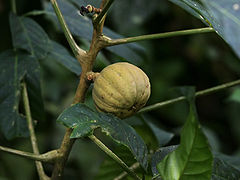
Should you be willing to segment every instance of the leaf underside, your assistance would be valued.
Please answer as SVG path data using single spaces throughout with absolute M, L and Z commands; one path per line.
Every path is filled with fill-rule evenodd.
M 31 86 L 30 90 L 39 88 L 40 81 L 39 76 L 40 71 L 38 62 L 34 57 L 27 54 L 23 52 L 18 51 L 14 52 L 13 50 L 9 50 L 0 54 L 0 68 L 1 66 L 0 78 L 0 128 L 3 133 L 7 139 L 12 139 L 16 137 L 24 137 L 28 136 L 28 130 L 25 117 L 19 113 L 19 103 L 21 95 L 21 89 L 20 82 L 23 80 L 24 76 L 27 83 Z M 40 92 L 38 91 L 31 92 L 31 96 L 38 96 Z
M 12 13 L 11 13 L 9 17 L 12 36 L 12 41 L 15 48 L 23 49 L 27 51 L 32 55 L 38 58 L 39 59 L 44 59 L 48 54 L 51 50 L 51 43 L 49 38 L 45 31 L 43 30 L 41 26 L 36 23 L 35 21 L 30 18 L 26 17 L 20 17 Z

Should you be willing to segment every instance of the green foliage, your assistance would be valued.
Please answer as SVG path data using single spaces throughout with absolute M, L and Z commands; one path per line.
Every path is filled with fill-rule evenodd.
M 190 179 L 197 179 L 201 180 L 205 179 L 210 179 L 212 170 L 212 163 L 213 159 L 208 142 L 202 131 L 199 123 L 195 105 L 194 102 L 194 91 L 190 89 L 188 92 L 187 96 L 190 108 L 189 109 L 189 115 L 181 133 L 181 139 L 179 147 L 174 151 L 166 156 L 163 161 L 158 164 L 157 167 L 161 176 L 164 180 L 177 180 L 181 179 L 185 180 Z
M 37 58 L 38 59 L 42 59 L 46 57 L 49 51 L 50 52 L 51 50 L 51 43 L 49 38 L 45 31 L 43 30 L 41 26 L 36 23 L 36 22 L 29 18 L 23 17 L 19 17 L 14 14 L 11 13 L 9 18 L 10 22 L 12 37 L 13 46 L 16 48 L 23 49 L 27 51 Z
M 115 178 L 119 175 L 124 172 L 115 161 L 108 157 L 106 157 L 102 163 L 100 167 L 97 176 L 94 178 L 97 180 L 111 180 Z M 119 146 L 119 145 L 114 148 L 117 149 L 113 152 L 116 154 L 126 163 L 129 167 L 135 163 L 135 160 L 131 153 L 130 153 L 128 149 L 123 146 Z M 144 173 L 144 171 L 141 172 Z
M 152 155 L 151 164 L 151 168 L 153 176 L 154 177 L 158 177 L 160 175 L 158 169 L 157 171 L 157 166 L 159 163 L 160 162 L 170 153 L 176 150 L 178 146 L 179 145 L 175 145 L 171 146 L 163 147 L 159 149 Z
M 1 68 L 0 79 L 0 126 L 1 130 L 7 139 L 12 139 L 16 137 L 24 137 L 28 136 L 28 131 L 25 117 L 19 113 L 19 105 L 21 94 L 21 82 L 24 78 L 30 83 L 31 83 L 34 89 L 39 89 L 35 92 L 32 92 L 37 96 L 41 95 L 39 85 L 40 78 L 39 75 L 39 64 L 35 58 L 23 52 L 19 51 L 14 51 L 11 50 L 1 53 L 0 58 L 0 64 Z
M 27 15 L 39 15 L 31 18 L 17 14 L 9 13 L 9 29 L 6 20 L 0 17 L 2 23 L 0 31 L 2 39 L 0 43 L 1 52 L 0 61 L 0 145 L 19 147 L 13 139 L 19 137 L 25 137 L 29 135 L 21 99 L 21 82 L 26 82 L 29 96 L 32 115 L 40 124 L 37 134 L 41 137 L 41 152 L 57 147 L 63 132 L 55 127 L 55 120 L 62 109 L 66 109 L 58 118 L 58 122 L 74 129 L 70 138 L 83 138 L 93 133 L 95 129 L 99 128 L 111 139 L 105 143 L 130 167 L 138 161 L 142 167 L 138 167 L 135 171 L 140 177 L 169 180 L 188 179 L 236 180 L 240 178 L 240 161 L 237 155 L 232 156 L 213 152 L 217 150 L 225 153 L 236 154 L 239 149 L 239 111 L 240 93 L 237 87 L 223 104 L 220 100 L 226 96 L 216 95 L 204 101 L 199 101 L 198 105 L 201 123 L 209 129 L 206 134 L 212 146 L 211 150 L 199 123 L 193 96 L 193 91 L 187 95 L 190 108 L 188 117 L 180 136 L 180 145 L 170 145 L 179 143 L 179 125 L 181 120 L 185 120 L 185 108 L 183 104 L 171 106 L 161 111 L 150 112 L 148 116 L 136 116 L 123 121 L 112 115 L 96 112 L 82 104 L 77 104 L 69 108 L 73 98 L 77 79 L 81 72 L 81 66 L 68 50 L 56 16 L 49 1 L 43 1 L 45 6 L 43 10 L 34 10 Z M 108 47 L 99 54 L 95 69 L 100 70 L 111 62 L 115 61 L 113 57 L 119 57 L 123 60 L 142 65 L 143 70 L 149 75 L 153 89 L 150 104 L 155 103 L 172 96 L 169 87 L 185 84 L 193 84 L 202 89 L 211 85 L 231 80 L 239 75 L 239 61 L 214 34 L 210 35 L 173 38 L 174 40 L 160 40 L 144 42 L 140 45 L 136 43 Z M 120 33 L 128 36 L 132 35 L 153 33 L 178 29 L 178 27 L 201 26 L 199 22 L 184 13 L 166 1 L 154 0 L 150 2 L 142 0 L 122 0 L 116 2 L 110 10 L 103 33 L 113 39 L 124 38 Z M 238 0 L 169 0 L 199 19 L 206 25 L 212 27 L 219 36 L 228 43 L 235 53 L 240 57 L 240 5 Z M 66 179 L 84 179 L 83 174 L 88 178 L 94 176 L 98 179 L 113 179 L 123 172 L 118 163 L 107 157 L 98 169 L 93 170 L 90 163 L 95 163 L 94 156 L 88 158 L 88 151 L 95 154 L 95 149 L 87 143 L 82 147 L 83 142 L 80 147 L 81 155 L 75 152 L 66 169 Z M 82 17 L 78 12 L 81 5 L 93 4 L 98 8 L 102 0 L 57 0 L 68 27 L 82 49 L 88 50 L 91 41 L 93 29 L 91 19 L 92 14 Z M 16 170 L 21 163 L 23 167 L 28 167 L 28 171 L 17 171 L 12 178 L 24 178 L 25 174 L 30 178 L 34 167 L 30 169 L 20 157 L 18 163 L 12 164 L 12 160 L 0 152 L 0 171 L 5 173 L 0 175 L 0 179 L 9 179 L 5 169 L 9 169 L 10 165 Z M 12 47 L 9 48 L 7 36 L 4 31 L 12 32 Z M 17 9 L 24 9 L 25 5 L 29 0 L 17 3 Z M 46 96 L 42 97 L 41 80 L 45 83 L 44 92 Z M 96 158 L 95 169 L 104 157 Z M 150 156 L 152 174 L 148 167 Z M 93 103 L 92 98 L 88 97 L 88 104 Z M 40 76 L 40 64 L 44 76 Z M 71 77 L 66 69 L 75 74 Z M 44 122 L 45 112 L 47 117 L 47 123 Z M 43 109 L 43 100 L 47 108 Z M 227 104 L 229 111 L 224 111 Z M 236 102 L 234 107 L 230 103 Z M 132 179 L 127 175 L 125 179 Z M 36 179 L 35 174 L 31 179 Z M 0 2 L 0 13 L 2 12 Z M 49 25 L 54 22 L 54 26 Z
M 150 150 L 155 150 L 165 145 L 171 141 L 174 136 L 174 134 L 170 132 L 168 132 L 162 129 L 155 123 L 154 122 L 153 118 L 152 118 L 148 116 L 134 116 L 127 119 L 126 118 L 126 122 L 132 126 L 143 139 L 146 144 Z
M 240 171 L 233 167 L 229 164 L 220 159 L 216 158 L 214 160 L 214 166 L 212 176 L 212 180 L 219 180 L 219 179 L 223 180 L 227 180 L 231 179 L 232 180 L 236 180 L 240 178 Z
M 135 131 L 132 127 L 128 125 L 122 120 L 112 115 L 96 112 L 92 110 L 85 105 L 79 103 L 67 109 L 58 117 L 57 121 L 63 124 L 68 127 L 73 128 L 73 131 L 70 138 L 79 138 L 87 136 L 93 133 L 93 130 L 100 127 L 102 131 L 112 138 L 118 143 L 122 144 L 128 147 L 131 151 L 134 156 L 146 171 L 148 165 L 147 162 L 147 157 L 148 151 L 146 146 L 141 138 Z
M 78 75 L 80 75 L 81 71 L 81 67 L 78 61 L 69 53 L 67 49 L 60 44 L 56 42 L 52 41 L 51 42 L 52 51 L 49 52 L 48 58 L 51 59 L 55 60 L 64 66 L 69 70 L 74 73 Z

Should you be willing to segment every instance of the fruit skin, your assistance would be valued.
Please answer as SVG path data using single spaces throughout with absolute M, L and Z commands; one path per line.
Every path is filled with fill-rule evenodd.
M 146 103 L 150 95 L 150 84 L 149 80 L 147 76 L 141 69 L 134 65 L 124 62 L 119 62 L 121 63 L 116 63 L 108 66 L 102 70 L 95 80 L 93 89 L 92 94 L 93 99 L 96 107 L 99 111 L 111 113 L 121 118 L 124 118 L 130 116 L 136 112 L 143 107 Z

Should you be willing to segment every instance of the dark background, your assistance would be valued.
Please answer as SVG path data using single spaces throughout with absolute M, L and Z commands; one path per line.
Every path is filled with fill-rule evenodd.
M 138 65 L 146 72 L 150 79 L 152 87 L 152 93 L 148 105 L 179 96 L 176 89 L 181 86 L 195 86 L 197 90 L 201 90 L 238 79 L 240 74 L 240 61 L 226 43 L 218 36 L 214 33 L 209 33 L 205 34 L 193 35 L 171 38 L 145 41 L 140 43 L 146 50 L 142 54 L 145 60 Z M 203 23 L 175 5 L 165 0 L 153 0 L 149 1 L 141 0 L 122 0 L 115 2 L 106 20 L 106 26 L 118 33 L 127 37 L 137 35 L 204 27 Z M 38 121 L 36 130 L 39 142 L 40 151 L 43 152 L 59 147 L 62 138 L 64 133 L 64 128 L 55 122 L 58 115 L 67 107 L 71 104 L 78 82 L 78 78 L 62 66 L 55 62 L 47 61 L 41 61 L 42 73 L 42 83 L 45 111 L 45 118 Z M 232 99 L 232 93 L 236 92 L 238 87 L 219 92 L 211 95 L 198 98 L 196 103 L 200 122 L 209 139 L 212 149 L 230 155 L 235 155 L 239 153 L 240 132 L 239 129 L 240 124 L 239 120 L 240 110 L 239 112 L 240 104 Z M 74 146 L 65 171 L 65 177 L 72 179 L 91 179 L 97 171 L 99 166 L 103 159 L 104 155 L 97 147 L 86 139 L 78 141 Z M 149 115 L 159 126 L 165 130 L 175 133 L 176 135 L 169 144 L 175 144 L 179 143 L 179 131 L 186 119 L 188 111 L 188 106 L 183 102 L 152 111 Z M 38 179 L 33 161 L 0 152 L 0 180 L 10 179 L 15 180 Z M 10 5 L 8 0 L 0 0 L 0 20 L 1 24 L 0 31 L 0 52 L 12 48 L 10 31 L 8 20 L 8 14 L 10 10 Z M 57 33 L 50 22 L 42 16 L 34 16 L 33 19 L 37 21 L 47 32 L 49 36 L 57 40 L 67 47 L 69 47 L 62 33 Z M 23 14 L 32 10 L 41 10 L 43 1 L 37 0 L 22 0 L 17 2 L 17 10 L 19 15 Z M 30 139 L 16 139 L 8 142 L 0 133 L 0 145 L 28 151 L 31 151 Z M 104 50 L 103 52 L 109 62 L 115 62 L 117 57 Z M 103 68 L 103 64 L 97 64 L 94 70 L 99 71 Z M 51 172 L 52 165 L 45 165 L 47 173 Z M 91 102 L 90 97 L 86 101 Z M 85 0 L 86 4 L 90 2 Z

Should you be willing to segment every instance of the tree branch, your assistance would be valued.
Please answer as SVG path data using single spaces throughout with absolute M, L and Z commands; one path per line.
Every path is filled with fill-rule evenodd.
M 86 52 L 80 48 L 76 43 L 70 32 L 70 31 L 67 26 L 65 21 L 59 8 L 56 0 L 51 0 L 51 2 L 57 17 L 62 28 L 64 32 L 65 37 L 66 37 L 69 44 L 75 56 L 77 57 L 81 54 L 83 54 Z
M 31 142 L 34 154 L 39 155 L 39 151 L 37 143 L 37 139 L 35 133 L 32 119 L 31 114 L 29 102 L 29 100 L 28 96 L 26 83 L 24 81 L 23 86 L 23 100 L 26 116 L 27 121 L 28 125 L 28 127 L 30 135 Z M 37 171 L 39 175 L 40 179 L 45 180 L 45 179 L 49 179 L 45 173 L 41 162 L 40 161 L 36 161 L 35 163 L 36 165 Z
M 100 148 L 109 156 L 119 164 L 127 173 L 135 179 L 138 180 L 140 180 L 140 178 L 136 175 L 134 171 L 127 166 L 122 160 L 107 147 L 98 139 L 93 135 L 89 136 L 89 138 Z
M 240 85 L 240 80 L 235 80 L 237 81 L 234 81 L 217 86 L 211 88 L 196 92 L 195 95 L 197 97 L 211 94 L 222 90 L 228 88 L 238 85 Z M 154 110 L 162 107 L 167 105 L 174 104 L 174 103 L 182 101 L 186 99 L 186 97 L 182 96 L 180 96 L 180 97 L 165 101 L 148 106 L 141 109 L 138 113 L 142 113 Z
M 23 157 L 33 160 L 38 161 L 50 163 L 56 162 L 54 161 L 60 157 L 59 151 L 58 153 L 58 150 L 53 150 L 43 154 L 35 155 L 37 154 L 27 152 L 14 149 L 1 146 L 0 147 L 0 151 L 2 151 L 17 155 Z
M 105 36 L 102 37 L 102 38 L 104 42 L 106 47 L 111 46 L 122 44 L 130 43 L 140 41 L 146 40 L 157 39 L 171 37 L 187 35 L 194 34 L 207 33 L 211 32 L 215 32 L 213 28 L 209 27 L 205 27 L 207 28 L 200 28 L 196 29 L 184 30 L 169 32 L 153 34 L 148 35 L 144 35 L 133 37 L 118 39 L 110 39 L 109 37 Z

